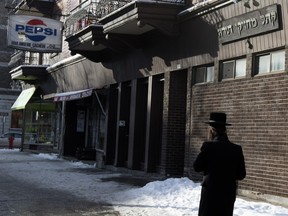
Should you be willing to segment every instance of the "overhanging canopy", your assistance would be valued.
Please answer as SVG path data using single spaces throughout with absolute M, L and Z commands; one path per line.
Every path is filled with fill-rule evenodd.
M 25 109 L 25 107 L 28 102 L 34 93 L 36 89 L 35 87 L 31 87 L 31 88 L 23 90 L 17 99 L 14 103 L 11 108 L 11 110 L 16 110 Z
M 86 90 L 73 91 L 69 92 L 57 93 L 54 95 L 54 102 L 64 101 L 75 100 L 91 96 L 93 91 L 93 89 L 84 89 Z

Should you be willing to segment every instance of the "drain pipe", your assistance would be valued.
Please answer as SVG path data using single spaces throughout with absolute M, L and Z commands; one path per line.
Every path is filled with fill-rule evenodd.
M 62 157 L 64 154 L 64 143 L 65 127 L 65 119 L 66 105 L 66 101 L 62 101 L 61 106 L 62 104 L 61 111 L 61 123 L 60 134 L 60 138 L 59 142 L 60 140 L 59 146 L 60 144 L 59 153 L 59 157 Z
M 200 15 L 209 11 L 214 10 L 221 7 L 225 6 L 229 4 L 236 3 L 242 0 L 205 0 L 207 1 L 200 2 L 196 4 L 191 7 L 184 10 L 178 13 L 177 16 L 182 16 L 187 14 L 192 13 L 196 16 Z

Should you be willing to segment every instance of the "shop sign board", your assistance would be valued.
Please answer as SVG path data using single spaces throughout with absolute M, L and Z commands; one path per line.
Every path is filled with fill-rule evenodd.
M 66 101 L 82 99 L 83 98 L 91 96 L 93 92 L 93 89 L 88 89 L 84 90 L 81 90 L 77 91 L 67 92 L 59 93 L 55 94 L 54 98 L 54 102 Z
M 37 52 L 61 52 L 62 48 L 62 22 L 48 18 L 32 16 L 24 15 L 10 15 L 8 21 L 7 38 L 8 42 L 8 46 L 16 49 L 21 50 Z
M 250 12 L 243 15 L 237 16 L 219 23 L 217 28 L 219 41 L 221 44 L 230 42 L 241 39 L 246 38 L 257 35 L 266 33 L 280 29 L 280 19 L 281 17 L 279 11 L 279 5 L 275 4 L 261 9 Z

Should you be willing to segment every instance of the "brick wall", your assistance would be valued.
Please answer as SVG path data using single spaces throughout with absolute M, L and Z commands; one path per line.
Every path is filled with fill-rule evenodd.
M 268 75 L 225 81 L 212 84 L 196 85 L 192 87 L 192 109 L 191 113 L 192 123 L 190 132 L 191 134 L 189 150 L 186 154 L 186 170 L 185 174 L 196 180 L 200 180 L 200 176 L 193 171 L 192 166 L 201 145 L 207 134 L 207 125 L 203 123 L 209 118 L 209 113 L 213 111 L 223 111 L 227 113 L 228 122 L 232 124 L 228 129 L 228 134 L 231 141 L 240 144 L 243 148 L 246 162 L 247 176 L 241 183 L 239 188 L 265 194 L 288 197 L 288 127 L 288 77 L 287 73 L 272 73 Z
M 164 173 L 168 175 L 179 176 L 183 175 L 184 160 L 185 142 L 185 135 L 186 113 L 186 101 L 187 85 L 186 87 L 187 79 L 187 71 L 185 70 L 183 71 L 178 71 L 165 74 L 164 95 L 163 122 L 162 153 L 161 157 L 162 159 L 161 164 L 164 169 Z

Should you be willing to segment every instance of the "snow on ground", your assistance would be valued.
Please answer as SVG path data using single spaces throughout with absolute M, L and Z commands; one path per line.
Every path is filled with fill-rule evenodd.
M 80 196 L 91 201 L 99 202 L 99 201 L 113 204 L 115 210 L 119 211 L 122 216 L 158 216 L 162 215 L 169 216 L 197 216 L 201 187 L 199 183 L 195 183 L 187 178 L 169 178 L 165 180 L 151 182 L 140 188 L 118 183 L 114 181 L 102 181 L 101 178 L 113 177 L 121 176 L 121 173 L 114 173 L 110 171 L 103 171 L 98 173 L 93 170 L 96 164 L 90 165 L 79 162 L 72 162 L 61 159 L 55 154 L 32 154 L 20 152 L 17 150 L 5 150 L 0 150 L 0 162 L 10 163 L 9 166 L 0 166 L 1 169 L 6 169 L 7 174 L 21 179 L 26 182 L 32 183 L 41 182 L 41 187 L 67 191 L 75 195 Z M 263 202 L 253 202 L 237 198 L 234 210 L 234 216 L 288 216 L 288 209 Z M 15 166 L 14 171 L 9 172 L 9 170 L 13 170 L 13 166 Z M 12 163 L 15 162 L 21 161 L 24 163 Z M 87 173 L 87 169 L 92 171 Z M 15 169 L 19 169 L 16 173 Z
M 113 204 L 116 205 L 116 209 L 124 215 L 135 215 L 134 212 L 140 212 L 140 215 L 151 215 L 158 216 L 156 215 L 175 216 L 197 216 L 201 187 L 197 182 L 197 184 L 187 178 L 171 178 L 164 181 L 158 181 L 152 182 L 141 188 L 128 190 L 119 195 L 113 200 Z M 288 209 L 262 202 L 252 202 L 237 198 L 234 210 L 234 216 L 288 216 Z
M 55 160 L 59 157 L 58 156 L 57 154 L 49 154 L 39 153 L 41 154 L 36 154 L 35 157 L 46 159 L 51 160 Z

